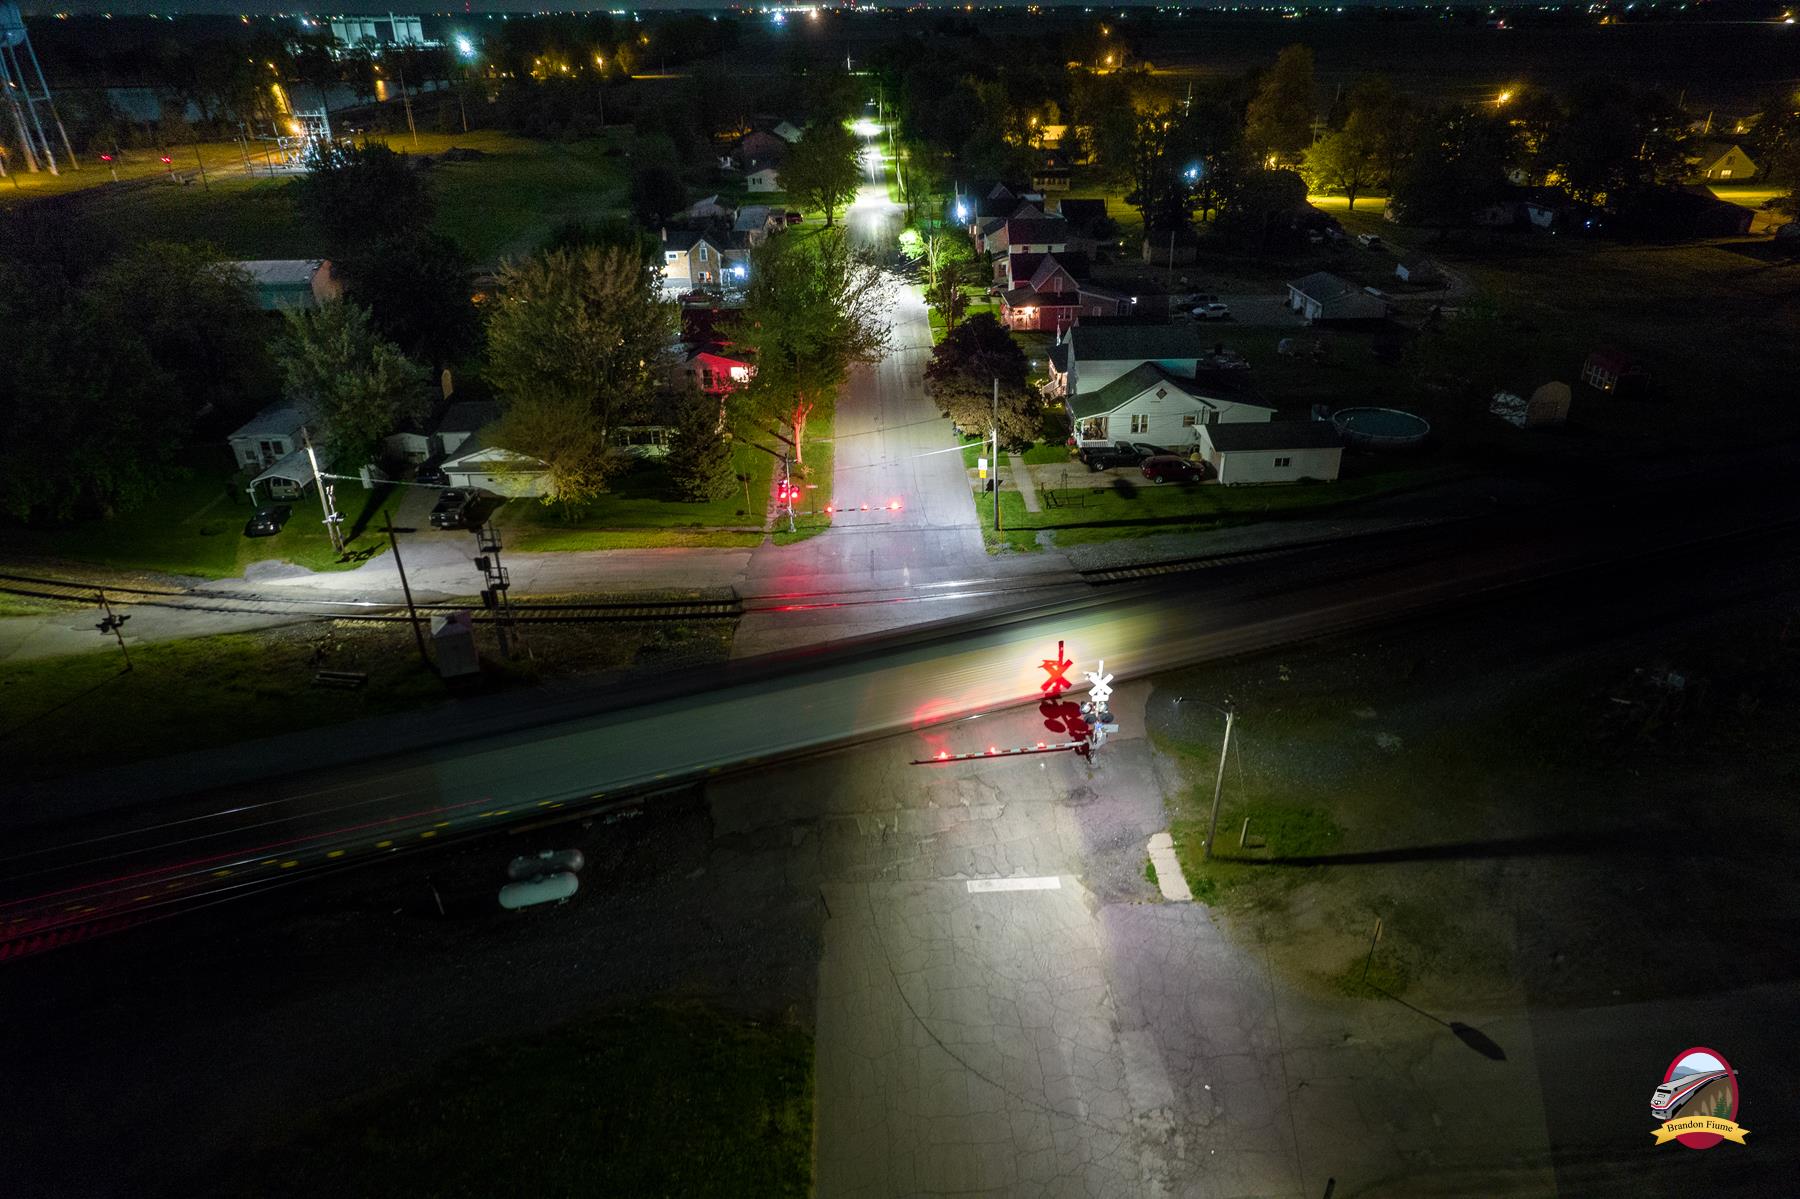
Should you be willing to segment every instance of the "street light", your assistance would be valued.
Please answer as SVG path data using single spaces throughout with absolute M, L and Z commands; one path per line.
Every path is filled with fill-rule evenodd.
M 1235 720 L 1235 709 L 1228 698 L 1224 706 L 1204 700 L 1191 699 L 1185 696 L 1177 696 L 1175 700 L 1176 705 L 1188 702 L 1201 703 L 1223 713 L 1226 718 L 1224 734 L 1215 781 L 1215 787 L 1210 816 L 1208 832 L 1203 849 L 1203 861 L 1210 861 L 1217 828 L 1223 776 L 1231 742 L 1231 737 Z
M 455 38 L 455 44 L 458 55 L 466 59 L 474 59 L 476 51 L 474 44 L 466 35 L 458 34 Z

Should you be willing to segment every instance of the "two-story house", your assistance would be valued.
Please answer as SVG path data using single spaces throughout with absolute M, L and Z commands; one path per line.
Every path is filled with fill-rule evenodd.
M 662 271 L 666 288 L 689 290 L 699 288 L 715 288 L 721 285 L 726 264 L 726 239 L 697 230 L 665 230 L 662 239 L 663 262 Z

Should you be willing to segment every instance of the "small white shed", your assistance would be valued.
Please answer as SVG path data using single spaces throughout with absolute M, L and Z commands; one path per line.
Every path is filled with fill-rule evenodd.
M 1337 480 L 1341 468 L 1342 441 L 1334 426 L 1328 421 L 1272 421 L 1260 423 L 1239 423 L 1208 425 L 1201 430 L 1201 455 L 1213 468 L 1220 484 L 1290 483 L 1305 480 Z

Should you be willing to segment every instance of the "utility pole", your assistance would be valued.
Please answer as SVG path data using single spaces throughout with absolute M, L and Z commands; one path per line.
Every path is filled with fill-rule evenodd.
M 406 116 L 413 146 L 416 150 L 418 144 L 418 138 L 408 91 L 404 75 L 403 61 L 398 53 L 394 59 L 402 93 L 403 106 Z
M 203 158 L 201 152 L 196 133 L 192 143 L 203 185 L 203 190 L 210 191 L 210 187 Z
M 95 625 L 102 635 L 110 632 L 115 636 L 125 661 L 125 668 L 128 672 L 133 669 L 127 646 L 123 640 L 122 631 L 123 624 L 131 618 L 129 614 L 116 615 L 112 610 L 103 590 L 98 593 L 100 603 L 105 613 L 105 617 Z
M 996 375 L 993 385 L 993 442 L 994 464 L 993 480 L 994 500 L 993 508 L 994 518 L 994 528 L 997 533 L 1001 529 L 999 455 L 1000 449 L 998 423 L 999 391 L 999 382 Z
M 321 475 L 316 454 L 307 429 L 303 426 L 301 431 L 323 514 L 323 518 L 335 549 L 341 554 L 345 548 L 340 527 L 341 517 L 334 509 L 333 491 Z
M 1226 707 L 1226 725 L 1215 782 L 1215 788 L 1210 817 L 1208 835 L 1204 845 L 1203 860 L 1210 861 L 1212 857 L 1213 846 L 1217 828 L 1223 777 L 1230 745 L 1235 715 L 1233 707 L 1228 703 Z
M 409 613 L 409 619 L 422 663 L 430 670 L 432 665 L 419 623 L 419 619 L 407 578 L 397 540 L 396 531 L 392 525 L 390 512 L 383 508 L 384 530 L 388 535 L 398 574 Z

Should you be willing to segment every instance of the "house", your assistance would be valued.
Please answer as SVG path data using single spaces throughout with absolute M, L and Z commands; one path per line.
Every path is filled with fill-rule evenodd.
M 769 131 L 791 145 L 800 141 L 803 136 L 803 129 L 786 120 L 781 120 Z
M 697 224 L 703 224 L 707 222 L 730 220 L 732 216 L 732 210 L 719 202 L 719 197 L 715 194 L 696 201 L 678 215 L 679 219 Z
M 784 231 L 786 227 L 785 211 L 763 205 L 745 205 L 739 209 L 733 222 L 732 231 L 734 235 L 741 235 L 748 248 L 762 245 L 771 234 Z
M 1067 249 L 1068 223 L 1057 217 L 1039 216 L 1017 216 L 1009 218 L 1000 226 L 984 235 L 980 244 L 982 249 L 990 254 L 1056 253 Z
M 1143 362 L 1100 387 L 1065 397 L 1064 403 L 1078 446 L 1106 446 L 1116 441 L 1137 440 L 1177 450 L 1200 446 L 1201 429 L 1224 422 L 1266 422 L 1272 419 L 1275 409 L 1241 400 L 1233 400 L 1154 363 Z
M 1116 239 L 1117 229 L 1108 216 L 1105 199 L 1063 199 L 1055 210 L 1068 224 L 1067 242 L 1071 251 L 1079 251 L 1095 257 L 1103 246 L 1110 247 Z
M 1739 182 L 1755 178 L 1758 171 L 1757 165 L 1739 145 L 1721 142 L 1706 142 L 1698 145 L 1688 159 L 1692 167 L 1691 178 L 1712 182 Z
M 1071 179 L 1070 166 L 1065 156 L 1058 153 L 1049 153 L 1044 155 L 1032 172 L 1032 186 L 1040 192 L 1065 191 L 1070 187 Z
M 672 371 L 677 385 L 689 384 L 707 395 L 722 396 L 738 387 L 748 383 L 755 373 L 754 362 L 727 342 L 711 341 L 681 346 Z
M 1625 396 L 1640 391 L 1647 382 L 1647 376 L 1641 365 L 1622 352 L 1612 349 L 1602 349 L 1590 353 L 1584 363 L 1581 374 L 1582 381 L 1600 392 Z
M 329 456 L 323 453 L 312 455 L 302 448 L 293 451 L 264 468 L 250 480 L 247 491 L 253 504 L 262 504 L 265 492 L 268 500 L 292 500 L 302 498 L 309 488 L 315 488 L 318 481 L 318 474 L 329 471 L 331 464 Z
M 1409 258 L 1398 263 L 1395 269 L 1396 279 L 1416 285 L 1440 285 L 1443 281 L 1442 273 L 1433 261 L 1423 258 Z
M 756 131 L 745 136 L 738 145 L 735 156 L 739 168 L 747 173 L 756 169 L 770 166 L 779 167 L 789 147 L 789 142 L 771 132 Z
M 229 435 L 228 440 L 235 461 L 240 467 L 260 469 L 269 466 L 292 453 L 301 446 L 305 418 L 300 408 L 282 405 L 265 408 Z
M 753 193 L 761 193 L 776 192 L 781 190 L 777 168 L 770 166 L 764 166 L 747 172 L 745 176 L 746 190 Z
M 343 294 L 342 284 L 335 275 L 330 261 L 321 259 L 299 259 L 295 260 L 241 260 L 230 264 L 248 276 L 256 305 L 264 311 L 298 310 L 316 307 Z
M 694 288 L 719 286 L 725 263 L 725 239 L 696 230 L 663 230 L 664 286 L 685 290 Z
M 1044 389 L 1051 398 L 1095 391 L 1142 364 L 1151 363 L 1176 376 L 1193 378 L 1201 359 L 1210 353 L 1199 332 L 1193 325 L 1141 324 L 1079 325 L 1069 331 L 1049 355 L 1049 376 Z
M 511 497 L 538 497 L 546 494 L 550 485 L 551 473 L 548 464 L 539 459 L 504 448 L 491 442 L 492 426 L 472 436 L 440 464 L 452 488 L 479 489 Z
M 1317 272 L 1288 284 L 1288 307 L 1312 323 L 1332 321 L 1384 320 L 1388 315 L 1387 303 L 1347 280 L 1327 272 Z
M 1262 423 L 1242 422 L 1207 424 L 1200 429 L 1201 455 L 1212 467 L 1219 483 L 1227 485 L 1296 482 L 1304 480 L 1336 481 L 1341 470 L 1342 441 L 1334 425 L 1328 421 L 1269 421 Z

